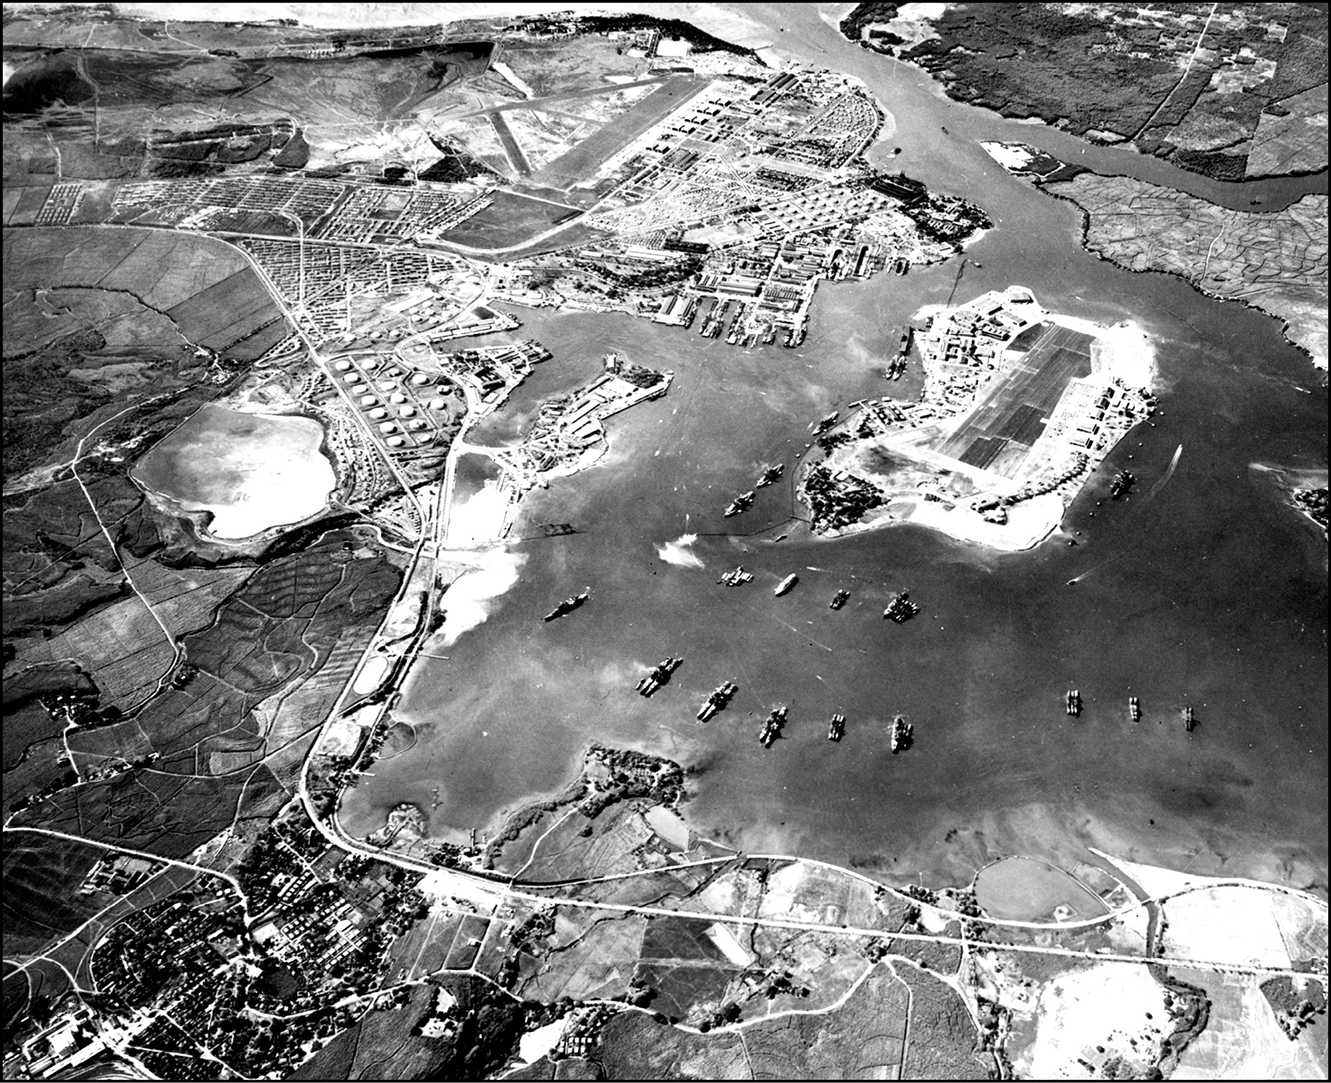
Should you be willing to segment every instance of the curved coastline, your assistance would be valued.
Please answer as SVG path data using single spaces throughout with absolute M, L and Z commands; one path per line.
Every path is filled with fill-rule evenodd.
M 1193 278 L 1184 273 L 1163 268 L 1133 268 L 1096 248 L 1089 241 L 1091 212 L 1075 199 L 1052 190 L 1036 181 L 1033 185 L 1043 194 L 1075 206 L 1081 216 L 1080 245 L 1086 252 L 1120 269 L 1133 274 L 1159 274 L 1175 278 L 1182 281 L 1207 299 L 1229 303 L 1236 303 L 1256 311 L 1280 324 L 1282 335 L 1288 344 L 1306 356 L 1315 369 L 1325 373 L 1327 369 L 1325 358 L 1320 365 L 1318 359 L 1308 347 L 1294 338 L 1290 333 L 1291 324 L 1289 320 L 1255 302 L 1242 297 L 1227 297 L 1209 290 Z M 1291 202 L 1289 207 L 1316 194 L 1311 193 Z M 1098 176 L 1106 176 L 1088 169 L 1083 171 Z

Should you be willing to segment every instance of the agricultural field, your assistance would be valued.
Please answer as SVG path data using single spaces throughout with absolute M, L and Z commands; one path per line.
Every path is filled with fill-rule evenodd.
M 601 1029 L 593 1058 L 603 1066 L 607 1078 L 894 1078 L 986 1078 L 986 1066 L 972 1055 L 973 1033 L 964 1005 L 954 992 L 935 979 L 916 974 L 909 966 L 890 968 L 884 964 L 873 968 L 842 1006 L 825 1015 L 789 1015 L 746 1026 L 743 1033 L 694 1034 L 676 1030 L 637 1012 L 623 1012 L 611 1018 Z M 961 1018 L 968 1024 L 959 1030 L 954 1024 Z
M 116 229 L 75 228 L 56 231 L 39 229 L 16 231 L 5 236 L 5 307 L 18 292 L 66 286 L 130 293 L 146 307 L 169 318 L 188 342 L 247 361 L 260 355 L 269 336 L 262 333 L 283 315 L 243 256 L 231 246 L 204 236 L 131 228 Z
M 81 894 L 79 889 L 93 866 L 107 854 L 103 848 L 80 842 L 32 833 L 18 832 L 6 840 L 0 891 L 2 902 L 5 955 L 35 952 L 56 936 L 69 933 L 112 901 L 114 896 L 104 890 Z
M 5 478 L 16 479 L 60 454 L 71 458 L 77 436 L 125 407 L 165 393 L 204 398 L 217 394 L 230 374 L 194 347 L 225 355 L 228 365 L 239 366 L 260 356 L 289 333 L 281 311 L 238 250 L 210 238 L 142 229 L 32 229 L 6 231 L 4 240 Z
M 25 639 L 17 652 L 20 665 L 41 665 L 74 658 L 93 675 L 99 690 L 100 704 L 126 711 L 138 706 L 148 698 L 175 663 L 176 654 L 173 646 L 152 612 L 139 598 L 132 595 L 80 618 L 55 636 Z
M 470 977 L 451 977 L 441 980 L 438 995 L 432 985 L 413 987 L 407 1004 L 399 1008 L 370 1012 L 317 1053 L 287 1078 L 295 1080 L 336 1080 L 412 1078 L 483 1078 L 503 1064 L 523 1027 L 528 1009 L 481 979 Z M 419 1035 L 419 1024 L 433 1013 L 436 995 L 451 1002 L 446 1014 L 459 1022 L 450 1034 L 432 1038 Z
M 902 56 L 931 72 L 952 98 L 1018 118 L 1037 117 L 1101 142 L 1127 142 L 1180 166 L 1225 181 L 1290 172 L 1316 172 L 1327 167 L 1325 126 L 1327 10 L 1323 7 L 1287 4 L 1236 4 L 1210 13 L 1186 6 L 1149 10 L 1112 7 L 1060 10 L 1044 5 L 955 5 L 923 18 L 929 34 L 905 17 L 896 25 L 896 5 L 861 4 L 842 21 L 842 33 L 879 51 Z
M 540 972 L 530 978 L 521 988 L 522 995 L 528 999 L 554 1003 L 564 996 L 579 1001 L 595 998 L 611 998 L 621 996 L 628 990 L 643 943 L 646 919 L 635 916 L 605 918 L 594 923 L 574 941 L 560 946 L 544 955 Z
M 153 765 L 122 768 L 118 774 L 73 790 L 60 791 L 20 813 L 25 822 L 73 830 L 100 841 L 121 841 L 137 849 L 180 857 L 237 821 L 259 822 L 283 801 L 304 748 L 301 741 L 320 724 L 350 674 L 352 654 L 358 656 L 399 582 L 398 572 L 382 557 L 357 557 L 342 545 L 353 537 L 336 531 L 306 549 L 262 564 L 219 609 L 213 622 L 180 640 L 188 672 L 177 687 L 165 687 L 133 718 L 71 733 L 70 744 L 79 765 L 94 769 L 156 756 Z M 302 698 L 290 706 L 287 699 L 297 684 Z M 219 579 L 228 586 L 241 577 Z

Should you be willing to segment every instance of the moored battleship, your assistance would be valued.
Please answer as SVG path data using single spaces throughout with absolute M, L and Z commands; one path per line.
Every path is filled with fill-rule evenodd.
M 850 595 L 850 591 L 843 589 L 839 589 L 834 596 L 829 604 L 829 609 L 838 610 L 843 607 Z
M 833 411 L 819 421 L 814 429 L 814 436 L 818 436 L 823 434 L 835 425 L 839 416 L 839 411 Z
M 725 681 L 712 692 L 697 714 L 697 719 L 702 722 L 706 722 L 717 713 L 725 708 L 739 689 L 733 682 Z
M 897 715 L 893 720 L 890 738 L 891 753 L 896 754 L 908 748 L 912 742 L 913 736 L 913 728 L 911 724 L 907 723 L 903 716 Z
M 844 734 L 845 728 L 845 715 L 838 713 L 832 715 L 829 725 L 828 738 L 830 741 L 839 742 Z
M 1128 705 L 1130 720 L 1135 723 L 1141 721 L 1142 713 L 1138 696 L 1133 695 L 1129 697 Z
M 921 607 L 909 599 L 909 592 L 904 590 L 893 595 L 883 615 L 885 619 L 890 619 L 897 623 L 903 623 L 919 613 Z
M 798 574 L 792 573 L 780 582 L 774 590 L 774 597 L 780 597 L 789 592 L 795 586 L 798 581 Z
M 1066 698 L 1065 707 L 1067 715 L 1074 717 L 1078 717 L 1082 707 L 1082 701 L 1078 689 L 1071 689 L 1066 694 Z
M 759 742 L 769 749 L 775 741 L 781 736 L 781 731 L 785 723 L 788 708 L 783 705 L 772 710 L 759 735 Z
M 756 487 L 764 487 L 773 483 L 778 480 L 782 476 L 784 469 L 784 464 L 779 463 L 766 468 L 756 483 Z
M 683 658 L 667 657 L 650 671 L 647 675 L 639 680 L 636 687 L 638 692 L 645 697 L 649 697 L 656 691 L 669 681 L 672 674 L 682 662 Z
M 561 602 L 549 613 L 543 617 L 544 622 L 549 622 L 569 613 L 583 605 L 589 599 L 589 592 L 584 592 L 578 595 L 570 597 Z
M 740 494 L 732 503 L 728 505 L 724 511 L 724 517 L 732 517 L 746 511 L 752 504 L 756 495 L 755 491 L 750 491 Z

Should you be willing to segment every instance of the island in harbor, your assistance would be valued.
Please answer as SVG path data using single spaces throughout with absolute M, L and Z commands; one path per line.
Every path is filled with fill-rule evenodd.
M 932 527 L 960 539 L 1007 551 L 1029 549 L 1057 530 L 1068 503 L 1088 484 L 1121 439 L 1153 412 L 1154 349 L 1148 336 L 1129 320 L 1107 327 L 1079 318 L 1045 311 L 1029 289 L 1012 285 L 958 306 L 922 310 L 923 327 L 913 334 L 925 372 L 924 390 L 918 403 L 887 397 L 864 400 L 850 416 L 823 431 L 803 465 L 799 494 L 809 507 L 814 532 L 834 536 L 905 521 Z M 903 335 L 903 353 L 912 334 Z

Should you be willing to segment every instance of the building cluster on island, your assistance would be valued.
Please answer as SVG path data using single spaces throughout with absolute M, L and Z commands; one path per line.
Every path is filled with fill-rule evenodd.
M 965 304 L 933 314 L 902 338 L 920 349 L 925 383 L 918 403 L 889 398 L 861 400 L 847 419 L 816 429 L 817 451 L 804 462 L 800 488 L 817 533 L 855 527 L 871 512 L 889 503 L 938 503 L 951 510 L 961 506 L 995 527 L 1005 525 L 1014 506 L 1052 492 L 1066 505 L 1118 441 L 1133 427 L 1149 418 L 1157 401 L 1148 390 L 1128 384 L 1094 325 L 1046 313 L 1027 289 L 1015 286 L 985 294 Z M 868 444 L 910 463 L 910 469 L 883 476 L 860 466 L 860 450 Z M 1115 499 L 1127 493 L 1136 477 L 1122 469 L 1115 474 L 1111 494 Z
M 534 424 L 519 446 L 492 451 L 492 456 L 504 469 L 504 485 L 510 488 L 516 498 L 539 482 L 541 474 L 574 469 L 605 447 L 604 420 L 641 402 L 653 400 L 666 394 L 674 374 L 670 371 L 658 372 L 628 363 L 613 352 L 604 357 L 604 372 L 582 390 L 553 398 L 541 406 Z

